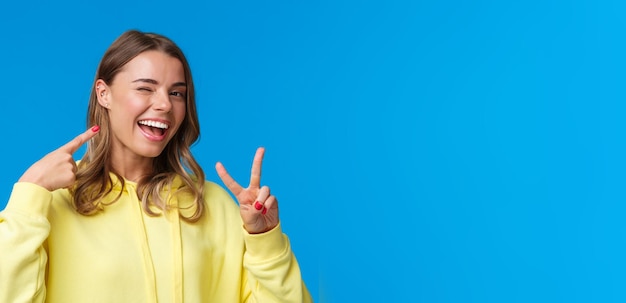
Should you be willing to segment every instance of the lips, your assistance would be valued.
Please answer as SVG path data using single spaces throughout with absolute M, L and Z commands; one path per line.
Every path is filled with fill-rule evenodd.
M 169 121 L 163 121 L 151 119 L 145 119 L 137 122 L 138 125 L 143 134 L 151 141 L 160 141 L 164 139 L 168 129 L 169 129 Z

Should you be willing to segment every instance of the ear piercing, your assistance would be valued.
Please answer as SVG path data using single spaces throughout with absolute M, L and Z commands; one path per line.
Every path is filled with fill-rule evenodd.
M 104 91 L 101 91 L 100 94 L 101 97 L 104 97 L 105 93 Z M 108 102 L 104 104 L 104 107 L 108 108 L 109 107 L 109 103 Z M 101 86 L 97 86 L 96 89 L 99 90 L 100 90 Z

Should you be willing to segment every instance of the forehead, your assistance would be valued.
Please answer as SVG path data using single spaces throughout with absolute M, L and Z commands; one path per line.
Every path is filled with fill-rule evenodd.
M 123 66 L 116 78 L 116 79 L 133 81 L 137 79 L 152 79 L 164 84 L 178 82 L 185 82 L 185 75 L 183 66 L 180 60 L 161 51 L 147 51 L 142 53 L 141 53 Z

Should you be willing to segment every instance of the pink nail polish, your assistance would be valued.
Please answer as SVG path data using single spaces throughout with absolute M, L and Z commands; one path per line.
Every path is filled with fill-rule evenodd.
M 265 215 L 267 211 L 267 208 L 264 208 L 262 212 L 263 215 Z
M 255 209 L 260 210 L 262 210 L 260 209 L 264 206 L 262 204 L 257 201 L 256 201 L 254 205 Z
M 91 130 L 93 132 L 98 132 L 100 128 L 98 125 L 96 125 L 92 127 Z

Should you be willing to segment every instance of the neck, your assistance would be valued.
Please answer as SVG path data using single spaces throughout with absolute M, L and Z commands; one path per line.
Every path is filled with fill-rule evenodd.
M 134 182 L 138 182 L 142 177 L 152 173 L 152 169 L 153 159 L 144 157 L 117 157 L 113 156 L 111 160 L 111 166 L 115 172 L 121 175 L 126 180 Z

